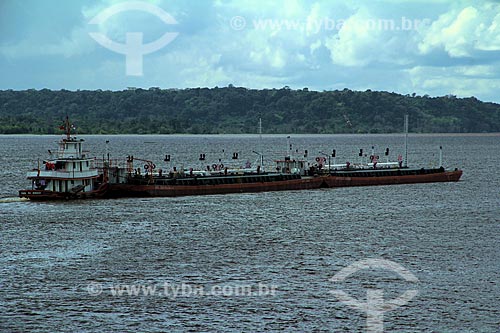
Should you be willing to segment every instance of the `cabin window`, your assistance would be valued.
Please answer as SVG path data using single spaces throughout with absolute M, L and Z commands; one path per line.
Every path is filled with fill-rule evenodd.
M 89 167 L 89 161 L 86 161 L 86 166 Z
M 83 162 L 79 162 L 80 168 L 80 173 L 83 169 Z
M 76 162 L 73 162 L 73 169 L 76 169 Z
M 74 180 L 71 180 L 71 184 L 74 185 Z

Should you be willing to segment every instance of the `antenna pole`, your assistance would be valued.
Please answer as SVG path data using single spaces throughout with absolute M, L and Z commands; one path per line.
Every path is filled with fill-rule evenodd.
M 443 166 L 442 159 L 443 155 L 442 157 L 442 146 L 440 146 L 439 149 L 439 167 L 442 167 Z
M 287 136 L 287 147 L 285 152 L 286 152 L 285 156 L 288 157 L 290 157 L 290 136 Z
M 106 151 L 108 166 L 110 165 L 110 158 L 109 147 L 108 143 L 109 145 L 109 140 L 106 140 L 105 143 Z
M 406 168 L 408 165 L 408 133 L 409 123 L 408 119 L 409 117 L 407 113 L 404 118 L 404 122 L 405 140 L 405 155 L 404 164 Z
M 65 125 L 67 140 L 69 140 L 71 135 L 71 126 L 69 121 L 69 117 L 67 116 L 66 115 L 66 120 Z

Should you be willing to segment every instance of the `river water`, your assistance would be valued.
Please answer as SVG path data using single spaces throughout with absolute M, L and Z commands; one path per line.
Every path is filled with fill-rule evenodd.
M 30 187 L 24 173 L 35 165 L 37 158 L 47 158 L 47 149 L 56 150 L 57 136 L 0 136 L 0 332 L 259 332 L 266 331 L 315 332 L 374 332 L 374 326 L 367 326 L 366 309 L 344 303 L 334 291 L 343 291 L 372 309 L 386 332 L 500 332 L 500 173 L 500 135 L 410 135 L 409 165 L 423 167 L 438 164 L 438 145 L 444 146 L 444 166 L 463 168 L 464 174 L 460 182 L 241 194 L 170 198 L 148 198 L 37 203 L 15 198 L 18 189 Z M 267 162 L 284 155 L 287 145 L 286 136 L 264 136 L 261 144 L 257 136 L 153 136 L 85 136 L 88 149 L 100 157 L 109 151 L 114 158 L 131 156 L 155 160 L 157 167 L 168 168 L 163 161 L 164 154 L 171 154 L 172 165 L 199 166 L 198 155 L 205 152 L 209 164 L 220 158 L 228 164 L 233 152 L 239 152 L 239 164 L 259 158 L 252 151 L 262 146 Z M 312 136 L 291 137 L 292 151 L 299 155 L 307 148 L 311 161 L 322 152 L 337 151 L 336 162 L 357 162 L 360 147 L 369 153 L 372 144 L 383 161 L 383 151 L 389 146 L 392 160 L 404 152 L 402 138 L 397 135 L 346 135 Z M 418 294 L 390 311 L 381 305 L 404 294 L 409 289 Z M 366 264 L 343 276 L 341 269 L 360 262 Z M 379 304 L 366 299 L 378 294 Z

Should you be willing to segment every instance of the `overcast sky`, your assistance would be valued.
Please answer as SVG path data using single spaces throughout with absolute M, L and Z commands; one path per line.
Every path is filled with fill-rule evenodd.
M 343 1 L 250 1 L 240 0 L 198 1 L 164 0 L 138 2 L 102 0 L 87 1 L 45 0 L 0 0 L 0 89 L 100 89 L 121 90 L 127 87 L 150 87 L 173 88 L 226 86 L 230 84 L 252 88 L 279 88 L 286 86 L 296 89 L 307 87 L 313 90 L 331 90 L 348 88 L 355 90 L 381 90 L 400 93 L 439 96 L 451 94 L 461 97 L 474 96 L 482 100 L 500 102 L 500 4 L 493 1 L 461 1 L 457 0 L 411 1 L 395 0 Z M 117 43 L 121 53 L 111 50 L 105 42 L 98 43 L 96 35 Z

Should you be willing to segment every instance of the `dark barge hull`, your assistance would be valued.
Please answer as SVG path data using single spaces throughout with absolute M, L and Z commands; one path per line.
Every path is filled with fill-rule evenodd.
M 297 190 L 304 190 L 317 189 L 323 187 L 328 187 L 326 180 L 327 176 L 319 176 L 315 177 L 307 177 L 296 179 L 279 181 L 227 184 L 205 185 L 143 185 L 121 184 L 111 184 L 106 196 L 111 198 L 130 197 L 142 197 L 146 196 L 153 197 L 173 197 L 180 196 L 203 195 L 238 193 L 250 193 L 272 191 Z
M 309 190 L 313 189 L 358 186 L 369 186 L 403 184 L 441 182 L 451 182 L 458 181 L 462 174 L 462 170 L 446 171 L 439 169 L 414 169 L 410 170 L 392 171 L 383 170 L 377 171 L 373 170 L 365 171 L 342 172 L 312 177 L 303 177 L 299 179 L 267 182 L 238 183 L 234 184 L 198 185 L 169 185 L 111 184 L 106 194 L 108 198 L 133 197 L 167 197 L 240 193 L 292 190 Z
M 444 182 L 454 182 L 458 181 L 462 175 L 462 170 L 448 171 L 442 171 L 439 169 L 420 169 L 416 170 L 404 170 L 399 176 L 396 172 L 392 172 L 387 175 L 382 172 L 378 175 L 375 172 L 368 176 L 364 175 L 359 171 L 360 175 L 356 175 L 355 173 L 342 175 L 334 174 L 327 178 L 326 182 L 330 188 L 339 187 L 362 186 L 374 186 L 383 185 L 406 184 L 421 183 Z

